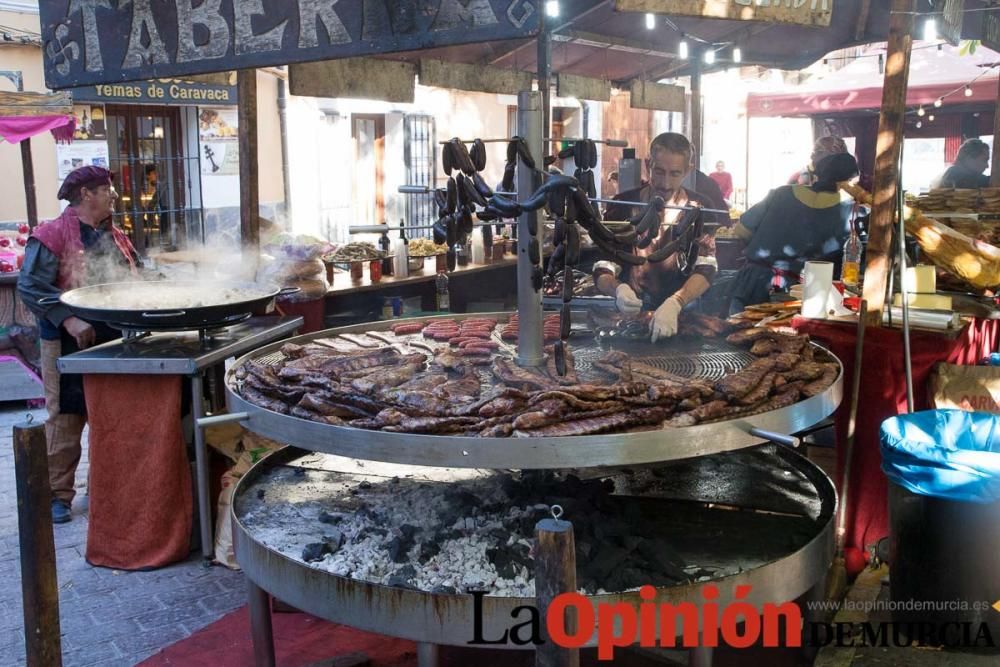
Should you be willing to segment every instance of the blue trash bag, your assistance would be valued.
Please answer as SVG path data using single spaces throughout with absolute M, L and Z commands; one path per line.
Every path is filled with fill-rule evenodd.
M 1000 500 L 1000 415 L 952 410 L 929 410 L 890 418 L 884 421 L 880 430 L 882 469 L 890 480 L 916 494 L 963 502 L 990 503 Z

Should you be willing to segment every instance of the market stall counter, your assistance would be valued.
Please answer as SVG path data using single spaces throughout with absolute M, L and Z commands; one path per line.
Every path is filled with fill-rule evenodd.
M 213 408 L 222 406 L 221 377 L 226 360 L 290 335 L 302 326 L 302 317 L 254 317 L 224 329 L 136 334 L 60 358 L 58 367 L 63 374 L 83 374 L 87 395 L 102 395 L 102 401 L 87 401 L 90 415 L 90 515 L 87 546 L 87 562 L 124 569 L 162 566 L 188 555 L 191 530 L 191 492 L 190 477 L 181 426 L 182 378 L 190 378 L 192 413 L 195 420 L 204 416 L 205 379 L 211 392 Z M 201 547 L 206 560 L 214 553 L 209 488 L 207 448 L 200 428 L 194 431 Z M 174 546 L 164 552 L 164 536 L 169 531 Z
M 862 364 L 863 372 L 858 401 L 854 451 L 849 478 L 850 495 L 846 500 L 846 546 L 865 550 L 889 533 L 887 480 L 881 470 L 881 457 L 879 451 L 879 428 L 884 419 L 907 412 L 907 405 L 902 334 L 900 330 L 888 328 L 869 328 L 865 334 Z M 912 369 L 915 411 L 929 409 L 928 382 L 934 366 L 939 362 L 970 365 L 997 349 L 1000 338 L 1000 323 L 996 320 L 970 319 L 962 329 L 948 333 L 911 331 Z M 856 335 L 855 323 L 815 320 L 798 317 L 793 320 L 793 327 L 827 345 L 832 353 L 844 363 L 845 386 L 851 386 Z M 843 445 L 849 420 L 850 404 L 842 403 L 835 414 L 837 436 L 837 479 L 842 479 L 845 449 Z

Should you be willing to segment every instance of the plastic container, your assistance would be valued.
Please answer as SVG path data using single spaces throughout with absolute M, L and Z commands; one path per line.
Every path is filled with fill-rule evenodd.
M 900 623 L 972 623 L 973 637 L 980 623 L 986 623 L 993 637 L 1000 636 L 1000 614 L 988 606 L 1000 599 L 1000 568 L 996 567 L 1000 544 L 1000 418 L 994 415 L 950 410 L 931 410 L 887 419 L 880 428 L 883 468 L 889 478 L 890 555 L 890 597 L 897 605 L 892 618 Z M 909 600 L 922 602 L 921 608 L 905 604 Z M 988 602 L 980 610 L 975 603 Z
M 380 282 L 382 277 L 382 264 L 383 260 L 379 259 L 377 260 L 371 260 L 369 263 L 370 282 L 374 284 Z

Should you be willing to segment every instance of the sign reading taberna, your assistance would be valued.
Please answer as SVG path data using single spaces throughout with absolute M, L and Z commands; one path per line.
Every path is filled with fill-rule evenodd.
M 615 0 L 616 11 L 640 12 L 694 16 L 708 18 L 797 24 L 811 26 L 830 26 L 834 0 Z
M 171 78 L 194 74 L 441 47 L 458 44 L 521 38 L 538 33 L 542 0 L 200 0 L 48 0 L 39 3 L 46 84 L 50 89 L 161 78 Z
M 184 105 L 201 106 L 234 106 L 237 102 L 237 86 L 216 85 L 179 80 L 163 79 L 154 81 L 141 81 L 118 83 L 94 84 L 70 89 L 74 101 L 135 104 Z

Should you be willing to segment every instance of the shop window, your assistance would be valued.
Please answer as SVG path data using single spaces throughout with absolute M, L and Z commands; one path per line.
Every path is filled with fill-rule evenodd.
M 434 187 L 435 183 L 437 149 L 435 120 L 433 116 L 422 114 L 407 114 L 404 120 L 404 158 L 406 173 L 405 184 Z M 405 198 L 405 218 L 407 227 L 429 227 L 437 220 L 437 211 L 431 194 L 407 194 Z M 408 233 L 409 237 L 431 237 L 431 229 L 415 229 Z
M 200 191 L 198 152 L 188 150 L 186 135 L 197 127 L 194 107 L 107 105 L 106 112 L 110 167 L 117 175 L 117 183 L 120 196 L 116 206 L 117 221 L 130 236 L 137 249 L 143 254 L 155 249 L 172 250 L 203 241 L 202 209 Z

